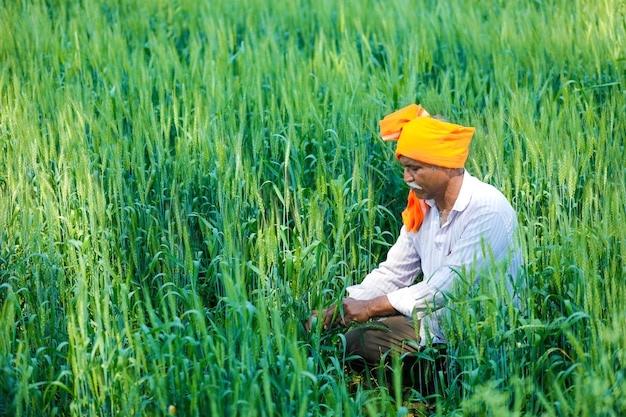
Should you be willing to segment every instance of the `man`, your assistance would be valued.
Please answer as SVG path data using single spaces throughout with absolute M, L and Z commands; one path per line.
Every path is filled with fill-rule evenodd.
M 354 328 L 346 334 L 348 354 L 358 355 L 370 367 L 378 366 L 390 350 L 402 354 L 419 350 L 427 342 L 444 344 L 446 340 L 440 324 L 441 314 L 445 309 L 446 292 L 453 290 L 453 283 L 461 276 L 479 278 L 493 272 L 495 267 L 504 264 L 507 284 L 514 278 L 522 262 L 521 253 L 516 240 L 517 219 L 514 210 L 501 192 L 473 177 L 464 170 L 469 145 L 475 129 L 461 126 L 431 116 L 420 106 L 413 104 L 387 116 L 379 123 L 383 140 L 397 140 L 396 157 L 404 167 L 404 180 L 410 188 L 407 208 L 402 214 L 404 224 L 397 241 L 389 251 L 386 260 L 367 275 L 361 283 L 347 288 L 348 297 L 320 312 L 314 311 L 308 324 L 312 325 L 314 316 L 321 320 L 325 329 L 335 326 L 349 326 L 352 322 L 363 323 L 375 318 L 377 325 L 372 327 L 362 326 Z

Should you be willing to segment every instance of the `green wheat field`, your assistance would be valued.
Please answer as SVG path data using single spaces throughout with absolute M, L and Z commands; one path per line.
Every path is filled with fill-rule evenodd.
M 0 415 L 21 416 L 626 416 L 626 3 L 622 0 L 301 0 L 283 1 L 263 0 L 0 0 Z M 399 360 L 393 360 L 394 377 L 386 383 L 350 373 L 341 332 L 315 328 L 309 335 L 302 324 L 312 310 L 329 305 L 382 260 L 399 233 L 407 192 L 392 144 L 381 142 L 377 121 L 387 114 L 410 103 L 421 103 L 429 112 L 477 128 L 466 167 L 471 174 L 501 189 L 519 214 L 526 272 L 516 287 L 526 307 L 518 308 L 491 282 L 463 286 L 449 295 L 450 313 L 446 320 L 450 372 L 436 373 L 437 391 L 428 395 L 401 385 Z M 435 353 L 428 347 L 420 356 L 431 362 Z

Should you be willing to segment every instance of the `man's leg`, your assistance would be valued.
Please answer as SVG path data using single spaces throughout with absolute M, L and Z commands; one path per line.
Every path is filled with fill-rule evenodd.
M 347 354 L 352 355 L 357 355 L 362 358 L 366 365 L 370 367 L 375 367 L 379 365 L 383 356 L 390 350 L 395 351 L 401 355 L 408 352 L 414 352 L 419 351 L 419 341 L 413 322 L 408 320 L 401 315 L 384 318 L 374 322 L 372 327 L 358 327 L 346 333 Z
M 403 359 L 403 384 L 407 387 L 412 387 L 425 396 L 435 393 L 435 384 L 440 370 L 446 374 L 445 344 L 433 348 L 432 355 L 434 362 L 409 354 L 421 351 L 419 344 L 419 337 L 416 333 L 416 327 L 412 321 L 408 320 L 402 315 L 385 318 L 375 322 L 373 327 L 358 327 L 346 333 L 347 355 L 357 355 L 363 360 L 355 359 L 351 364 L 354 369 L 358 371 L 375 368 L 379 366 L 383 357 L 385 358 L 381 365 L 389 365 L 391 361 L 390 351 L 396 351 L 400 356 L 405 355 Z

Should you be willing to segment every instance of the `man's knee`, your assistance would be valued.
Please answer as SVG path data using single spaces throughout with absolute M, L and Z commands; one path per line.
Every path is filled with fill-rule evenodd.
M 380 364 L 383 356 L 388 357 L 390 356 L 385 354 L 392 349 L 402 355 L 408 352 L 419 350 L 417 337 L 415 335 L 413 324 L 401 316 L 395 316 L 376 322 L 371 327 L 367 326 L 355 328 L 346 333 L 346 349 L 348 354 L 352 356 L 356 355 L 364 360 L 368 365 L 373 366 Z
M 375 366 L 379 364 L 383 352 L 379 341 L 381 336 L 375 333 L 378 332 L 383 332 L 383 330 L 362 328 L 360 327 L 351 330 L 345 334 L 346 342 L 346 351 L 348 355 L 353 357 L 356 356 L 366 363 L 371 366 Z

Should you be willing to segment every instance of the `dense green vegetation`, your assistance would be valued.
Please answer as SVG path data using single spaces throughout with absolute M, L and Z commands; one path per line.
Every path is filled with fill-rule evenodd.
M 228 415 L 262 416 L 383 415 L 474 415 L 617 416 L 626 414 L 626 211 L 625 207 L 626 153 L 626 5 L 618 0 L 469 1 L 378 0 L 262 1 L 1 0 L 0 13 L 0 415 L 94 415 L 165 416 L 171 404 L 183 416 Z M 377 138 L 378 119 L 413 101 L 458 123 L 477 127 L 466 167 L 472 174 L 500 188 L 518 211 L 528 271 L 523 295 L 530 309 L 524 315 L 487 283 L 454 300 L 448 329 L 451 372 L 436 395 L 424 400 L 416 390 L 403 397 L 346 373 L 340 334 L 316 330 L 309 336 L 301 325 L 311 309 L 328 304 L 380 262 L 399 231 L 406 192 L 392 145 Z M 416 401 L 430 405 L 414 411 Z

